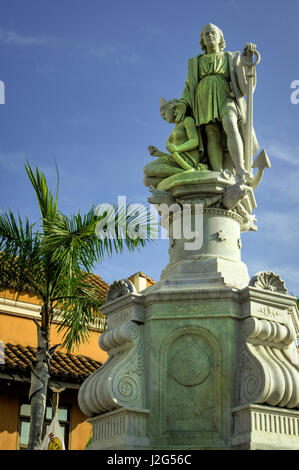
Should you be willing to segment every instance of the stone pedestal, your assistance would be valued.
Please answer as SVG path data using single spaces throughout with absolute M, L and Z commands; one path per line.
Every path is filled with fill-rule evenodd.
M 161 277 L 161 282 L 177 284 L 177 287 L 190 283 L 196 288 L 229 286 L 240 288 L 248 285 L 249 277 L 246 265 L 241 261 L 241 231 L 248 229 L 244 220 L 244 212 L 248 217 L 256 206 L 253 193 L 250 188 L 246 187 L 247 192 L 240 204 L 231 210 L 225 209 L 221 203 L 223 199 L 235 185 L 235 180 L 213 171 L 200 173 L 200 178 L 197 184 L 188 185 L 184 184 L 177 185 L 180 175 L 168 178 L 167 186 L 175 204 L 169 204 L 169 212 L 161 210 L 161 225 L 169 230 L 170 241 L 169 262 L 162 272 Z M 185 233 L 188 222 L 188 211 L 192 213 L 191 232 L 195 233 L 194 239 L 186 239 Z M 195 244 L 196 234 L 200 238 L 199 243 Z M 176 238 L 177 231 L 181 237 Z
M 169 263 L 162 272 L 161 277 L 161 282 L 175 285 L 179 288 L 186 284 L 192 284 L 194 288 L 213 287 L 219 287 L 228 286 L 241 288 L 248 285 L 249 277 L 246 265 L 241 260 L 241 241 L 240 226 L 241 218 L 238 214 L 218 208 L 202 208 L 202 245 L 200 249 L 186 249 L 194 243 L 183 239 L 175 239 L 171 238 L 170 245 L 170 250 Z M 170 232 L 172 231 L 175 215 L 170 220 Z
M 89 447 L 89 450 L 96 450 L 100 448 L 105 449 L 132 450 L 140 450 L 148 448 L 149 444 L 149 441 L 147 437 L 147 421 L 149 410 L 137 409 L 127 409 L 123 407 L 122 408 L 108 412 L 90 419 L 89 420 L 93 427 L 93 440 Z
M 239 450 L 298 450 L 299 430 L 299 415 L 298 411 L 258 405 L 244 405 L 233 410 L 234 424 L 234 432 L 232 440 L 232 448 Z
M 244 226 L 244 219 L 241 214 L 246 205 L 248 214 L 253 206 L 252 197 L 244 201 L 241 210 L 224 209 L 222 205 L 207 207 L 207 196 L 211 196 L 212 187 L 221 198 L 230 182 L 212 175 L 215 181 L 209 183 L 209 194 L 205 196 L 206 188 L 200 192 L 203 203 L 203 245 L 196 250 L 185 250 L 184 240 L 170 239 L 170 252 L 169 263 L 163 271 L 160 282 L 139 293 L 128 290 L 126 294 L 120 289 L 117 299 L 117 282 L 113 288 L 113 299 L 104 306 L 103 311 L 107 316 L 107 330 L 100 336 L 99 345 L 108 352 L 109 358 L 101 368 L 84 382 L 79 393 L 79 405 L 93 425 L 93 449 L 288 449 L 299 448 L 298 424 L 299 410 L 298 356 L 296 346 L 296 337 L 299 333 L 298 312 L 295 298 L 288 295 L 283 282 L 275 273 L 258 273 L 250 281 L 246 267 L 241 260 L 240 232 Z M 191 210 L 198 201 L 192 195 L 193 188 L 175 187 L 176 202 L 191 202 Z M 174 219 L 170 219 L 170 235 Z M 200 188 L 193 192 L 198 196 Z

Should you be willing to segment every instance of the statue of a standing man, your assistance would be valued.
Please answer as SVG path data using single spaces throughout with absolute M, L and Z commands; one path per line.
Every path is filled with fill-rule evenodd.
M 245 142 L 247 137 L 245 132 L 246 114 L 246 105 L 244 97 L 247 93 L 246 67 L 242 65 L 242 57 L 255 52 L 255 44 L 247 43 L 241 56 L 239 52 L 223 52 L 225 43 L 222 31 L 217 26 L 210 24 L 203 27 L 200 37 L 200 44 L 204 53 L 190 59 L 188 63 L 188 74 L 185 86 L 180 102 L 176 108 L 176 121 L 180 121 L 184 118 L 187 108 L 189 107 L 195 120 L 196 126 L 203 126 L 207 139 L 207 151 L 212 170 L 219 171 L 223 169 L 223 147 L 220 139 L 222 127 L 227 137 L 227 148 L 233 161 L 237 176 L 245 177 L 245 181 L 250 179 L 250 173 L 245 169 L 244 160 Z M 254 132 L 252 130 L 253 147 L 253 155 L 258 148 Z

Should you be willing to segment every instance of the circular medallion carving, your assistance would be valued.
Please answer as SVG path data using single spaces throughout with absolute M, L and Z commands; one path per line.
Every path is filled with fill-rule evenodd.
M 131 403 L 133 404 L 137 399 L 139 394 L 139 390 L 138 386 L 136 382 L 133 378 L 128 376 L 123 376 L 117 383 L 117 398 L 123 402 L 127 403 Z
M 137 338 L 139 331 L 139 329 L 138 325 L 132 322 L 128 322 L 125 326 L 125 333 L 127 338 L 131 340 L 133 340 Z
M 189 386 L 193 386 L 198 385 L 202 383 L 206 380 L 209 375 L 210 371 L 210 360 L 208 354 L 201 348 L 197 346 L 191 346 L 180 350 L 176 355 L 172 357 L 170 369 L 172 375 L 176 381 L 183 385 Z
M 251 371 L 245 375 L 245 378 L 243 375 L 243 381 L 242 385 L 243 397 L 244 397 L 246 402 L 250 402 L 256 398 L 260 385 L 260 380 L 258 375 L 255 371 Z

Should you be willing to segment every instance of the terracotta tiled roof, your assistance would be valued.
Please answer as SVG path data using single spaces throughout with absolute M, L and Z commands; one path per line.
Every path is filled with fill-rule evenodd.
M 94 372 L 102 365 L 101 363 L 83 355 L 77 355 L 56 351 L 53 356 L 51 361 L 50 368 L 51 378 L 55 378 L 69 382 L 81 383 L 90 375 Z M 16 345 L 8 343 L 4 345 L 4 364 L 0 365 L 0 370 L 9 372 L 22 373 L 26 375 L 30 373 L 32 365 L 35 359 L 36 352 L 36 348 L 29 346 Z
M 151 283 L 151 285 L 156 283 L 157 282 L 153 280 L 153 279 L 146 275 L 142 272 L 141 271 L 141 276 L 145 278 L 148 282 L 150 285 Z
M 153 279 L 146 275 L 141 271 L 137 272 L 133 274 L 128 278 L 133 282 L 133 280 L 135 275 L 139 275 L 140 277 L 145 278 L 149 285 L 152 285 L 156 283 L 157 282 L 153 280 Z
M 99 275 L 93 274 L 92 275 L 92 279 L 95 284 L 99 286 L 99 288 L 104 292 L 102 293 L 107 293 L 109 289 L 109 284 L 104 281 Z

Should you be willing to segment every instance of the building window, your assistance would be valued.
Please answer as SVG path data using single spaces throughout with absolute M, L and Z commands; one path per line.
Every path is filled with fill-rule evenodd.
M 29 437 L 31 407 L 29 403 L 24 403 L 20 405 L 19 424 L 19 449 L 25 449 L 28 447 Z M 61 404 L 58 409 L 58 418 L 62 431 L 64 439 L 65 445 L 65 449 L 68 449 L 69 431 L 70 412 L 69 407 L 65 406 Z M 52 406 L 48 403 L 46 410 L 43 428 L 42 439 L 44 438 L 49 427 L 53 417 L 53 413 Z

